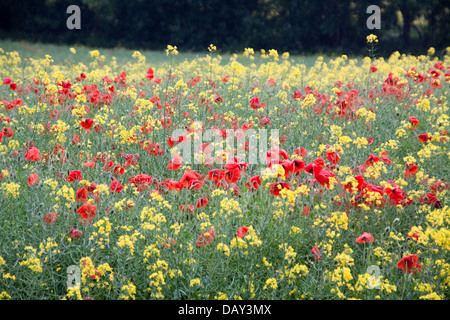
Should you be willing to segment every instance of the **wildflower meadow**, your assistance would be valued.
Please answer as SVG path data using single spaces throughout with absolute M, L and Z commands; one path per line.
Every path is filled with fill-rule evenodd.
M 300 57 L 274 49 L 256 50 L 249 48 L 225 55 L 213 44 L 198 54 L 182 53 L 174 43 L 161 52 L 122 51 L 119 57 L 94 48 L 68 46 L 58 47 L 59 57 L 40 52 L 0 49 L 0 299 L 23 300 L 156 300 L 348 300 L 398 300 L 449 299 L 450 277 L 450 184 L 449 113 L 450 48 L 440 53 L 431 48 L 421 56 L 394 52 L 387 58 L 378 57 L 375 50 L 382 40 L 373 35 L 367 37 L 367 57 L 325 56 Z

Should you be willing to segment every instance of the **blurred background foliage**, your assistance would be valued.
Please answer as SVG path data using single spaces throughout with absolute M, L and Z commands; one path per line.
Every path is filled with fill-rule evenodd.
M 450 45 L 450 0 L 390 0 L 386 1 L 366 0 L 328 0 L 324 1 L 310 0 L 148 0 L 125 1 L 121 0 L 45 0 L 41 1 L 29 0 L 6 1 L 0 0 L 0 40 L 23 40 L 45 43 L 72 44 L 109 48 L 120 47 L 139 50 L 162 50 L 169 44 L 176 45 L 182 51 L 204 51 L 212 43 L 223 52 L 240 52 L 248 47 L 258 49 L 275 49 L 300 54 L 324 53 L 347 54 L 366 54 L 366 36 L 371 33 L 376 34 L 380 40 L 378 56 L 386 56 L 397 50 L 402 53 L 423 54 L 430 47 L 435 47 L 438 53 Z M 66 26 L 66 20 L 71 15 L 66 13 L 67 7 L 73 4 L 81 8 L 81 30 L 69 30 Z M 366 11 L 369 5 L 378 5 L 381 10 L 381 29 L 369 30 L 365 24 L 370 15 Z

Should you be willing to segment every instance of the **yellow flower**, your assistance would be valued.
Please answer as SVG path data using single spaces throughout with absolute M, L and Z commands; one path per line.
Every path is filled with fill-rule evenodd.
M 179 51 L 178 53 L 177 46 L 168 45 L 166 51 L 166 55 L 172 54 L 173 55 L 178 55 Z
M 366 37 L 367 43 L 373 43 L 373 42 L 377 43 L 378 41 L 378 39 L 376 35 L 372 34 L 370 34 L 370 35 Z
M 195 279 L 191 279 L 190 282 L 190 287 L 194 287 L 196 285 L 200 285 L 201 283 L 200 279 L 198 278 L 193 278 Z
M 11 298 L 11 296 L 5 291 L 1 292 L 0 293 L 0 300 L 10 300 Z
M 269 288 L 276 289 L 278 288 L 277 280 L 274 278 L 269 278 L 268 280 L 267 278 L 265 285 L 263 289 L 266 290 Z
M 212 53 L 215 52 L 216 52 L 217 49 L 215 45 L 211 44 L 210 45 L 208 48 L 208 51 Z
M 128 295 L 123 294 L 121 295 L 121 299 L 128 300 L 135 300 L 136 288 L 136 286 L 132 283 L 129 281 L 128 280 L 128 284 L 122 286 L 122 291 L 126 292 L 127 294 Z
M 93 57 L 98 57 L 100 54 L 98 50 L 91 50 L 93 51 L 89 51 L 90 56 Z
M 419 297 L 419 299 L 424 300 L 442 300 L 442 299 L 437 293 L 433 292 L 432 293 L 422 296 Z

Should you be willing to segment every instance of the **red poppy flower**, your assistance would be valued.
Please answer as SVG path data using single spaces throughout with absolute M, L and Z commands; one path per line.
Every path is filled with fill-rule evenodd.
M 184 174 L 180 180 L 180 183 L 184 186 L 182 187 L 190 188 L 192 181 L 197 180 L 199 179 L 200 175 L 196 172 L 189 169 L 187 169 Z
M 241 127 L 242 130 L 248 130 L 252 128 L 253 123 L 251 122 L 248 122 L 244 123 Z
M 82 120 L 80 124 L 82 128 L 83 127 L 86 130 L 88 130 L 93 126 L 94 122 L 92 119 L 86 119 Z
M 209 203 L 209 199 L 207 197 L 203 197 L 199 199 L 198 200 L 196 206 L 198 208 L 204 207 L 205 206 Z
M 28 186 L 32 186 L 36 184 L 38 181 L 38 174 L 36 173 L 34 173 L 30 175 L 27 180 L 27 184 Z
M 390 164 L 392 163 L 391 160 L 389 160 L 387 156 L 387 152 L 386 151 L 382 152 L 381 157 L 381 158 L 385 163 Z
M 77 239 L 81 237 L 82 235 L 82 231 L 78 229 L 75 227 L 69 230 L 69 234 L 70 238 L 75 239 Z
M 128 181 L 129 182 L 133 184 L 142 184 L 140 183 L 147 184 L 151 184 L 152 182 L 153 177 L 151 175 L 143 174 L 139 174 L 139 175 L 129 178 Z
M 123 175 L 125 170 L 122 166 L 118 165 L 116 165 L 113 170 L 113 173 L 116 175 Z
M 303 215 L 306 217 L 309 215 L 310 209 L 308 206 L 304 205 Z
M 272 122 L 268 117 L 264 117 L 260 120 L 259 125 L 262 126 L 271 125 L 272 123 Z M 264 105 L 265 107 L 265 104 L 261 103 L 260 102 L 260 106 Z
M 15 83 L 11 83 L 10 85 L 10 89 L 14 91 L 16 90 L 17 86 L 17 84 Z
M 74 134 L 73 138 L 72 139 L 72 144 L 75 144 L 76 145 L 80 143 L 81 141 L 80 136 L 78 134 Z
M 323 186 L 325 186 L 329 187 L 330 182 L 330 178 L 335 178 L 335 176 L 333 172 L 328 170 L 323 170 L 323 167 L 318 165 L 312 165 L 312 173 L 313 173 L 316 180 L 318 182 Z
M 112 159 L 106 159 L 108 160 L 104 161 L 103 169 L 104 171 L 108 171 L 108 172 L 112 169 L 114 165 L 114 161 L 110 160 Z
M 239 228 L 238 228 L 236 237 L 237 236 L 239 238 L 243 238 L 248 231 L 250 229 L 247 227 L 243 226 Z
M 370 70 L 371 73 L 373 73 L 377 71 L 378 69 L 373 65 L 371 65 Z
M 380 158 L 374 155 L 370 154 L 369 158 L 365 161 L 365 165 L 367 166 L 371 166 L 376 163 L 380 160 Z
M 288 177 L 290 173 L 291 173 L 295 170 L 294 169 L 293 161 L 289 160 L 284 160 L 279 164 L 283 167 L 284 171 L 284 177 Z M 277 176 L 281 176 L 280 174 Z
M 55 213 L 48 213 L 46 214 L 45 215 L 43 221 L 48 224 L 52 224 L 55 223 L 57 216 L 57 214 Z
M 35 147 L 31 147 L 29 151 L 26 153 L 25 158 L 28 160 L 37 161 L 41 160 L 39 153 L 39 149 Z
M 153 79 L 154 77 L 154 70 L 151 68 L 149 68 L 147 72 L 146 77 L 149 81 Z
M 312 249 L 311 251 L 313 254 L 316 261 L 322 260 L 321 259 L 321 253 L 316 244 Z
M 430 186 L 430 189 L 434 192 L 441 192 L 445 190 L 449 190 L 449 184 L 444 181 L 440 180 L 439 180 L 435 182 Z
M 172 180 L 168 180 L 166 184 L 166 187 L 167 185 L 169 191 L 175 190 L 176 191 L 181 191 L 183 188 L 183 184 L 180 182 Z
M 422 271 L 422 267 L 421 265 L 417 263 L 418 259 L 418 255 L 416 254 L 412 254 L 414 255 L 410 255 L 403 258 L 397 263 L 397 267 L 402 270 L 406 273 L 411 274 L 409 273 L 413 272 L 413 274 L 417 274 L 417 272 L 421 272 Z
M 293 159 L 292 162 L 293 169 L 293 173 L 299 172 L 305 169 L 305 166 L 307 164 L 303 161 L 298 159 Z
M 307 153 L 306 149 L 302 148 L 297 148 L 294 152 L 294 154 L 296 154 L 302 157 L 303 159 L 307 154 Z
M 218 181 L 222 180 L 225 176 L 225 174 L 226 170 L 222 169 L 213 169 L 215 170 L 210 170 L 208 173 L 208 179 L 213 181 L 217 183 Z
M 203 186 L 204 182 L 200 180 L 193 180 L 189 189 L 192 190 L 198 190 Z
M 258 96 L 253 97 L 250 101 L 250 106 L 254 109 L 256 109 L 260 107 L 261 105 L 259 101 L 259 100 Z
M 417 118 L 413 117 L 409 117 L 409 121 L 411 125 L 411 130 L 415 130 L 419 125 L 419 120 L 418 122 Z
M 288 189 L 289 190 L 291 186 L 289 183 L 283 182 L 275 182 L 277 183 L 272 183 L 270 184 L 271 190 L 270 188 L 270 193 L 275 196 L 279 196 L 280 192 L 284 189 Z
M 176 240 L 175 240 L 171 238 L 170 239 L 169 237 L 168 242 L 164 242 L 163 245 L 164 248 L 171 248 L 171 246 L 176 244 Z
M 194 206 L 192 205 L 180 205 L 179 208 L 184 212 L 193 212 L 194 210 Z
M 425 134 L 421 134 L 417 136 L 418 140 L 421 142 L 426 143 L 427 141 L 431 141 L 432 139 L 432 137 L 427 134 L 429 133 L 423 133 Z
M 294 91 L 292 97 L 294 99 L 300 99 L 302 96 L 301 92 L 299 91 Z
M 121 183 L 120 183 L 115 177 L 111 183 L 110 188 L 111 192 L 117 192 L 115 193 L 122 191 L 123 189 L 123 187 Z
M 285 160 L 289 158 L 289 154 L 284 149 L 277 147 L 273 149 L 274 151 L 278 153 L 279 156 L 285 159 Z
M 422 195 L 419 200 L 421 204 L 429 204 L 427 205 L 433 204 L 438 201 L 436 194 L 432 193 L 428 193 L 424 196 Z
M 0 117 L 0 122 L 9 123 L 10 123 L 11 119 L 10 117 L 6 116 L 2 117 Z
M 97 208 L 96 206 L 91 204 L 92 203 L 84 203 L 77 211 L 77 213 L 85 220 L 91 222 L 96 213 Z
M 333 151 L 331 151 L 327 150 L 326 155 L 326 159 L 335 164 L 340 161 L 340 159 L 339 154 Z
M 262 182 L 261 183 L 261 179 L 259 175 L 255 176 L 252 176 L 249 180 L 249 182 L 245 184 L 249 189 L 249 191 L 255 190 L 256 191 L 258 189 Z
M 370 233 L 364 232 L 360 237 L 356 238 L 356 242 L 359 243 L 371 242 L 371 244 L 374 240 L 374 238 Z
M 408 179 L 413 176 L 417 173 L 418 167 L 417 165 L 413 163 L 408 163 L 410 164 L 406 164 L 405 172 L 404 175 L 406 179 Z
M 321 167 L 325 167 L 325 162 L 323 158 L 321 157 L 316 158 L 313 162 L 313 164 L 314 164 Z
M 371 184 L 367 184 L 367 188 L 363 190 L 364 192 L 362 193 L 370 192 L 374 193 L 375 192 L 380 194 L 380 196 L 383 196 L 384 192 L 383 188 L 382 187 Z
M 66 176 L 66 181 L 70 182 L 77 181 L 81 181 L 83 178 L 81 171 L 75 170 L 74 170 L 70 172 L 68 176 Z
M 439 133 L 439 142 L 448 142 L 449 140 L 448 134 L 446 130 L 443 130 L 445 131 Z
M 97 186 L 95 183 L 91 182 L 89 186 L 85 186 L 85 187 L 87 190 L 89 194 L 94 195 L 94 191 L 96 190 Z
M 86 187 L 82 187 L 77 190 L 75 201 L 85 202 L 87 201 L 88 191 Z
M 276 83 L 274 79 L 272 78 L 268 79 L 268 81 L 269 85 L 274 86 Z
M 95 166 L 95 162 L 91 161 L 87 161 L 89 162 L 83 163 L 83 167 L 84 166 L 91 168 Z
M 88 276 L 92 279 L 99 279 L 97 278 L 101 277 L 101 273 L 91 264 L 91 266 L 95 274 Z M 86 258 L 84 258 L 82 259 L 83 263 L 83 266 L 86 266 L 87 263 Z M 88 275 L 90 274 L 90 269 L 89 269 L 85 271 L 85 274 Z M 89 298 L 88 300 L 93 300 Z
M 430 84 L 431 88 L 438 88 L 442 86 L 440 85 L 442 85 L 440 80 L 436 79 L 433 79 Z
M 439 77 L 440 75 L 440 73 L 435 70 L 431 70 L 433 71 L 430 71 L 430 73 L 432 77 L 433 78 L 435 79 Z
M 266 154 L 266 162 L 268 167 L 271 168 L 273 164 L 277 164 L 281 161 L 280 160 L 278 153 L 272 150 L 268 150 Z
M 13 137 L 14 133 L 14 131 L 9 127 L 5 127 L 2 131 L 3 135 L 9 138 Z
M 203 231 L 197 241 L 197 246 L 200 247 L 204 247 L 207 245 L 211 244 L 216 238 L 217 237 L 215 232 L 214 228 L 210 228 L 205 234 Z
M 17 107 L 22 105 L 23 101 L 23 100 L 19 98 L 15 98 L 17 99 L 12 100 L 11 104 L 13 108 Z
M 418 240 L 420 236 L 419 233 L 415 227 L 411 227 L 411 229 L 409 233 L 407 233 L 407 236 L 415 240 Z
M 437 62 L 434 66 L 435 68 L 440 70 L 444 71 L 444 66 L 442 62 Z
M 231 183 L 230 185 L 230 189 L 232 190 L 234 196 L 240 197 L 241 195 L 241 193 L 239 189 L 235 183 Z
M 389 197 L 389 203 L 392 205 L 397 205 L 402 204 L 403 199 L 405 198 L 406 194 L 404 191 L 397 187 L 392 188 L 388 187 L 385 188 L 385 192 Z
M 9 77 L 5 77 L 3 81 L 4 84 L 9 85 L 12 81 Z
M 237 169 L 233 169 L 235 170 L 227 170 L 225 173 L 225 180 L 229 183 L 234 183 L 239 180 L 241 174 L 241 170 Z
M 182 163 L 182 157 L 177 154 L 174 154 L 172 159 L 169 163 L 167 167 L 168 170 L 177 170 L 181 167 Z

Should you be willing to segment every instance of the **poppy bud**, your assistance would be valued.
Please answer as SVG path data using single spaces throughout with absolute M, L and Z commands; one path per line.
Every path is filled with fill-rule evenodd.
M 75 228 L 70 229 L 69 234 L 69 236 L 73 239 L 77 239 L 81 237 L 82 235 L 82 231 L 76 228 L 76 226 L 73 227 Z
M 443 208 L 442 207 L 442 205 L 440 201 L 438 199 L 436 202 L 435 200 L 434 207 L 434 208 L 439 209 Z

